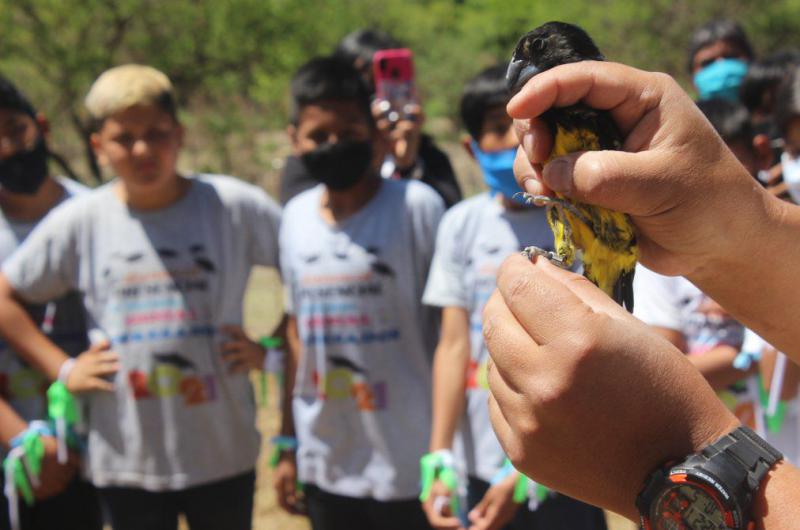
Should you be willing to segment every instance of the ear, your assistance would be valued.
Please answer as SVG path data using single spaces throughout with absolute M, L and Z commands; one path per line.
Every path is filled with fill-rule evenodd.
M 94 154 L 100 166 L 104 167 L 109 165 L 109 161 L 103 150 L 102 145 L 99 134 L 95 132 L 90 135 L 90 143 Z
M 472 138 L 466 135 L 461 138 L 460 142 L 462 146 L 472 159 L 476 159 L 472 144 Z
M 765 134 L 757 134 L 753 139 L 753 147 L 755 152 L 759 170 L 769 169 L 773 165 L 774 159 L 774 155 L 770 143 L 769 137 Z
M 289 137 L 292 147 L 293 155 L 298 156 L 300 155 L 299 142 L 298 134 L 298 130 L 297 126 L 293 124 L 289 124 L 286 128 L 286 132 Z
M 50 131 L 50 126 L 49 122 L 45 116 L 45 115 L 41 113 L 37 113 L 35 117 L 35 121 L 39 127 L 41 131 L 43 136 L 48 136 Z
M 178 123 L 177 132 L 177 138 L 179 147 L 183 147 L 184 143 L 185 135 L 185 129 L 181 123 Z

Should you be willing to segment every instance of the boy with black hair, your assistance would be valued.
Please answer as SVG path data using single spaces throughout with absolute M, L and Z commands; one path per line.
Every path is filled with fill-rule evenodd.
M 398 121 L 393 123 L 386 119 L 386 109 L 375 99 L 375 91 L 373 79 L 372 60 L 374 53 L 380 50 L 399 48 L 403 45 L 386 32 L 373 29 L 359 29 L 345 36 L 336 47 L 334 55 L 355 67 L 367 85 L 372 103 L 372 112 L 379 130 L 385 135 L 388 146 L 381 169 L 381 175 L 385 178 L 397 178 L 419 180 L 432 187 L 442 198 L 447 208 L 461 200 L 462 194 L 448 156 L 436 146 L 432 138 L 422 132 L 424 113 L 420 104 L 409 104 Z M 281 201 L 284 205 L 295 195 L 315 185 L 314 180 L 295 156 L 289 156 L 281 176 Z
M 59 379 L 71 392 L 84 392 L 88 407 L 88 446 L 85 470 L 95 486 L 114 530 L 141 529 L 176 530 L 181 512 L 192 529 L 251 529 L 256 457 L 259 447 L 252 388 L 246 373 L 263 362 L 264 351 L 242 332 L 242 300 L 252 265 L 277 266 L 279 207 L 260 189 L 230 177 L 198 174 L 183 177 L 175 168 L 185 132 L 178 120 L 172 84 L 164 73 L 143 65 L 122 65 L 106 71 L 95 81 L 84 102 L 97 128 L 90 140 L 100 163 L 112 169 L 118 178 L 59 207 L 44 219 L 12 257 L 4 263 L 0 280 L 0 335 L 50 380 Z M 22 309 L 17 300 L 42 304 L 72 290 L 79 290 L 95 337 L 87 350 L 72 361 L 59 346 L 46 338 Z
M 505 456 L 489 422 L 487 375 L 488 354 L 482 337 L 482 314 L 484 305 L 495 288 L 495 275 L 504 259 L 529 245 L 552 248 L 552 234 L 547 223 L 545 209 L 526 205 L 518 196 L 521 192 L 514 177 L 513 164 L 518 145 L 512 121 L 504 109 L 509 99 L 505 78 L 506 67 L 487 68 L 467 83 L 461 101 L 461 119 L 471 138 L 464 140 L 464 147 L 481 167 L 489 191 L 463 201 L 445 213 L 439 228 L 434 257 L 423 300 L 426 304 L 442 309 L 442 325 L 433 368 L 433 422 L 428 454 L 422 459 L 422 467 L 431 467 L 430 479 L 437 478 L 431 485 L 424 484 L 421 499 L 428 518 L 435 529 L 454 529 L 462 527 L 456 505 L 442 501 L 459 495 L 445 475 L 457 475 L 460 462 L 465 462 L 469 529 L 525 529 L 572 530 L 605 529 L 603 511 L 561 495 L 547 493 L 545 489 L 531 484 L 504 462 Z M 536 509 L 520 508 L 521 503 L 529 504 L 529 494 Z
M 67 462 L 59 463 L 56 438 L 49 425 L 41 424 L 47 418 L 46 379 L 14 353 L 7 343 L 1 342 L 0 348 L 0 454 L 21 447 L 24 438 L 38 435 L 44 449 L 39 487 L 33 488 L 35 501 L 31 506 L 20 498 L 14 509 L 23 530 L 56 528 L 75 529 L 102 529 L 99 507 L 94 488 L 78 477 L 79 458 L 77 454 L 69 453 Z M 84 192 L 85 188 L 74 181 L 49 175 L 48 164 L 49 154 L 46 137 L 48 124 L 43 115 L 37 113 L 24 95 L 6 77 L 0 76 L 0 262 L 6 261 L 50 211 L 73 196 Z M 73 291 L 48 304 L 26 304 L 25 309 L 30 317 L 45 333 L 71 356 L 76 356 L 87 348 L 87 332 L 83 309 L 78 292 Z M 9 528 L 7 499 L 0 497 L 0 530 Z M 0 483 L 9 487 L 11 501 L 25 494 L 13 480 L 6 485 L 4 472 L 0 477 Z M 35 455 L 25 455 L 34 460 Z
M 275 484 L 280 504 L 290 511 L 298 511 L 295 476 L 304 484 L 305 501 L 313 529 L 423 529 L 429 527 L 416 497 L 419 490 L 418 455 L 424 452 L 430 424 L 431 357 L 435 344 L 436 313 L 420 303 L 433 251 L 436 228 L 445 207 L 436 192 L 416 181 L 382 179 L 379 173 L 387 146 L 372 117 L 368 91 L 352 64 L 336 58 L 315 58 L 299 69 L 291 82 L 292 122 L 288 129 L 297 157 L 319 184 L 292 199 L 286 207 L 280 232 L 282 272 L 287 290 L 288 341 L 297 369 L 293 400 L 284 403 L 283 440 L 292 440 L 296 428 L 297 455 L 287 443 L 277 470 Z
M 770 167 L 773 157 L 769 138 L 766 134 L 758 133 L 752 123 L 751 116 L 747 109 L 743 104 L 725 99 L 718 98 L 698 102 L 697 105 L 729 148 L 751 175 L 756 176 L 766 168 Z
M 743 28 L 736 22 L 722 19 L 709 21 L 694 32 L 691 39 L 688 56 L 688 69 L 693 77 L 693 82 L 701 100 L 720 97 L 736 101 L 739 96 L 739 88 L 748 69 L 748 65 L 756 56 Z
M 800 64 L 800 50 L 782 50 L 768 55 L 751 63 L 742 83 L 740 91 L 740 99 L 750 113 L 752 122 L 758 131 L 770 135 L 770 139 L 780 137 L 774 127 L 773 116 L 777 93 L 782 84 L 796 67 Z

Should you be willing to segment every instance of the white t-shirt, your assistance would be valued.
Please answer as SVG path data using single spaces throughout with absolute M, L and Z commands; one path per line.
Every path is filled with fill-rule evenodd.
M 25 362 L 7 346 L 5 342 L 0 339 L 0 398 L 6 400 L 20 417 L 28 422 L 46 417 L 46 400 L 45 393 L 48 386 L 46 378 L 39 372 Z M 69 355 L 75 356 L 85 351 L 88 345 L 84 312 L 79 293 L 72 291 L 50 304 L 26 304 L 27 312 L 44 333 Z M 9 258 L 41 220 L 22 222 L 8 218 L 0 212 L 0 264 Z M 58 204 L 68 200 L 74 196 L 89 191 L 86 187 L 72 180 L 64 178 L 55 178 L 63 186 L 64 192 Z
M 420 303 L 433 251 L 436 230 L 445 206 L 433 189 L 417 181 L 383 180 L 379 190 L 369 203 L 343 222 L 333 227 L 321 218 L 320 203 L 324 188 L 321 184 L 302 193 L 286 204 L 280 236 L 282 272 L 287 290 L 286 307 L 296 319 L 302 350 L 295 386 L 293 406 L 299 448 L 297 455 L 299 479 L 334 494 L 385 501 L 414 498 L 419 492 L 419 457 L 426 452 L 431 420 L 431 359 L 435 347 L 437 318 L 434 311 Z
M 489 357 L 482 335 L 482 312 L 486 302 L 496 286 L 496 274 L 501 263 L 509 256 L 531 245 L 553 250 L 553 236 L 546 220 L 545 208 L 532 208 L 521 210 L 507 210 L 487 192 L 463 201 L 450 209 L 443 218 L 438 231 L 435 253 L 423 300 L 427 304 L 439 307 L 460 307 L 467 311 L 470 321 L 471 360 L 467 375 L 467 404 L 460 428 L 460 436 L 455 445 L 457 455 L 464 458 L 468 474 L 489 482 L 502 465 L 505 456 L 491 426 L 488 409 L 488 383 L 486 377 L 486 367 Z
M 733 319 L 712 300 L 688 280 L 682 277 L 667 277 L 654 272 L 641 265 L 637 265 L 634 281 L 634 315 L 649 325 L 679 331 L 684 335 L 688 349 L 686 353 L 695 355 L 704 353 L 719 345 L 728 345 L 740 350 L 744 339 L 744 327 Z M 717 393 L 719 397 L 740 420 L 751 428 L 755 428 L 756 403 L 752 394 L 748 389 L 747 378 L 743 377 L 741 381 Z
M 196 175 L 185 195 L 172 205 L 156 211 L 131 210 L 116 197 L 112 183 L 73 199 L 52 211 L 11 258 L 3 264 L 3 271 L 16 291 L 28 302 L 43 303 L 72 290 L 80 290 L 91 328 L 98 329 L 111 341 L 113 351 L 120 355 L 121 368 L 114 378 L 115 391 L 85 394 L 89 409 L 86 469 L 89 479 L 97 486 L 128 486 L 152 490 L 179 490 L 228 478 L 253 469 L 259 448 L 252 389 L 246 374 L 231 375 L 218 346 L 227 338 L 218 331 L 225 324 L 242 324 L 242 301 L 252 265 L 277 266 L 280 208 L 260 189 L 228 176 Z

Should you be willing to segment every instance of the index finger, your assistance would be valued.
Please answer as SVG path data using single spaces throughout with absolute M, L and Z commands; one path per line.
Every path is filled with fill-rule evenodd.
M 514 119 L 531 119 L 539 116 L 552 107 L 563 107 L 582 102 L 596 110 L 609 110 L 623 134 L 627 134 L 644 114 L 659 105 L 664 88 L 656 81 L 660 74 L 650 73 L 617 63 L 592 61 L 581 62 L 561 65 L 536 75 L 512 98 L 507 107 L 508 114 Z

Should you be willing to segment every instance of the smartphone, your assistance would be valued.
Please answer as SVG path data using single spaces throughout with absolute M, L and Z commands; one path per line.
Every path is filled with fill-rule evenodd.
M 404 48 L 396 49 L 378 50 L 373 57 L 373 75 L 376 91 L 376 97 L 386 108 L 382 109 L 387 115 L 390 122 L 396 122 L 404 115 L 406 106 L 417 102 L 416 90 L 414 81 L 413 58 L 411 50 Z

